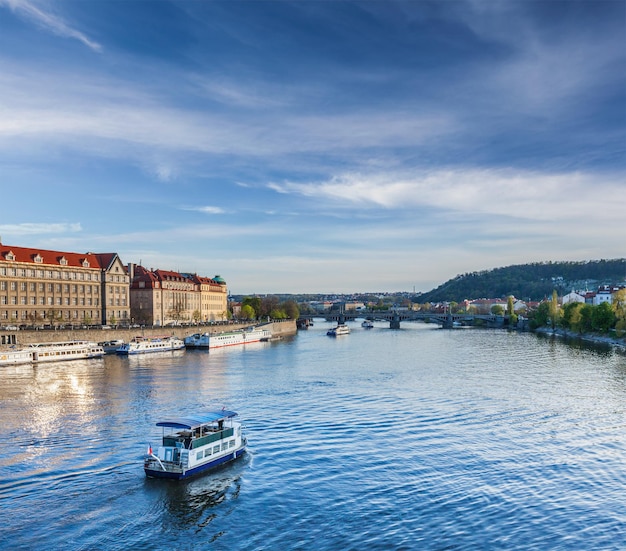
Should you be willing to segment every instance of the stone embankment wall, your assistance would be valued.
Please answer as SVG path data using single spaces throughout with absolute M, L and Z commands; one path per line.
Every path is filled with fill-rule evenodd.
M 203 326 L 151 327 L 124 329 L 114 328 L 105 330 L 99 329 L 82 330 L 78 329 L 48 330 L 26 330 L 14 331 L 0 330 L 0 344 L 13 344 L 21 345 L 39 342 L 54 342 L 76 340 L 86 340 L 96 342 L 101 342 L 119 339 L 127 342 L 137 336 L 151 337 L 171 335 L 181 338 L 196 332 L 208 332 L 212 334 L 248 327 L 252 324 L 248 323 L 234 323 Z M 283 337 L 296 334 L 297 330 L 295 320 L 285 320 L 262 324 L 269 327 L 274 337 Z

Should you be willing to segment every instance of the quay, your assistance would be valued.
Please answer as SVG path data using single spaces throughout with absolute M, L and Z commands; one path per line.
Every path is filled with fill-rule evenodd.
M 46 329 L 0 330 L 0 345 L 25 345 L 33 343 L 41 343 L 76 340 L 84 340 L 96 342 L 101 342 L 113 340 L 123 340 L 127 342 L 136 336 L 153 337 L 171 335 L 182 339 L 187 335 L 197 332 L 206 332 L 213 334 L 249 327 L 255 323 L 251 321 L 236 321 L 238 322 L 220 323 L 205 325 L 184 325 L 157 327 L 150 326 L 130 328 L 124 327 L 113 327 L 109 329 L 96 328 L 82 329 L 67 328 L 59 329 Z M 261 324 L 270 330 L 273 338 L 280 338 L 295 335 L 297 331 L 295 320 L 276 320 Z

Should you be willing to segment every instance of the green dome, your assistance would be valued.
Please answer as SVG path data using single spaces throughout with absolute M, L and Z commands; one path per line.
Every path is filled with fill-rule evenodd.
M 225 280 L 219 275 L 215 275 L 217 276 L 214 276 L 213 280 L 217 282 L 218 283 L 222 284 L 226 284 Z

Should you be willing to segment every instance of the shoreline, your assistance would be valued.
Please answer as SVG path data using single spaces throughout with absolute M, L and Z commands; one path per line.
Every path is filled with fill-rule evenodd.
M 606 335 L 591 333 L 579 333 L 569 330 L 561 328 L 552 329 L 548 327 L 539 327 L 533 332 L 547 336 L 556 336 L 561 338 L 579 340 L 595 344 L 604 344 L 618 348 L 621 352 L 626 352 L 626 337 L 621 338 L 613 337 Z

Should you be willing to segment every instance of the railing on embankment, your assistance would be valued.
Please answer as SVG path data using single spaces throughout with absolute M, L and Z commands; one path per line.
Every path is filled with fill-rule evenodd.
M 115 327 L 108 329 L 95 328 L 91 329 L 29 329 L 16 331 L 0 330 L 0 344 L 16 344 L 20 345 L 39 342 L 43 343 L 76 340 L 84 340 L 96 342 L 101 342 L 113 340 L 123 340 L 127 342 L 136 336 L 151 337 L 171 335 L 181 338 L 197 332 L 206 332 L 213 334 L 249 327 L 255 323 L 249 322 L 240 322 L 220 323 L 212 325 L 199 325 L 156 327 L 123 328 Z M 281 337 L 295 335 L 297 331 L 295 320 L 277 320 L 261 324 L 270 329 L 273 337 Z

